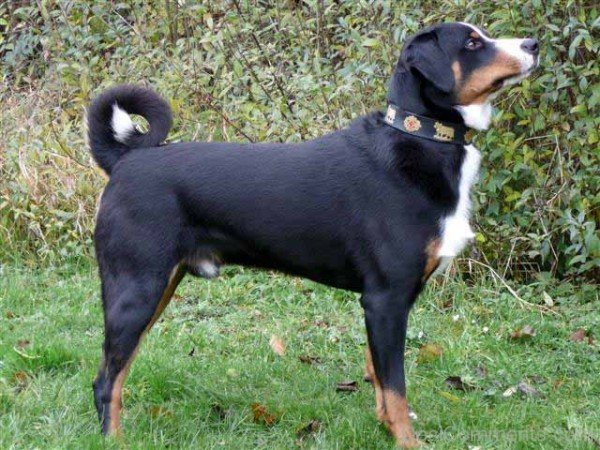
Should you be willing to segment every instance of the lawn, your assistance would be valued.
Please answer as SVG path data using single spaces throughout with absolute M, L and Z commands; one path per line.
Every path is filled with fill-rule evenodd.
M 228 268 L 220 279 L 209 281 L 186 278 L 169 308 L 145 341 L 125 386 L 123 422 L 126 434 L 122 442 L 101 439 L 92 400 L 91 383 L 99 364 L 102 328 L 98 280 L 93 268 L 87 266 L 32 270 L 8 266 L 0 267 L 0 448 L 186 448 L 247 449 L 260 448 L 377 449 L 394 448 L 393 441 L 375 419 L 373 389 L 363 379 L 365 335 L 360 307 L 356 295 L 303 280 L 239 268 Z M 472 281 L 455 276 L 430 285 L 412 312 L 407 349 L 408 398 L 418 418 L 413 426 L 427 448 L 444 449 L 592 449 L 600 447 L 600 323 L 598 291 L 593 287 L 547 282 L 514 287 L 521 300 L 482 273 Z M 338 392 L 335 386 L 344 380 L 357 381 L 357 391 Z M 268 342 L 274 337 L 286 346 L 280 357 Z M 447 377 L 460 377 L 463 382 L 446 383 Z

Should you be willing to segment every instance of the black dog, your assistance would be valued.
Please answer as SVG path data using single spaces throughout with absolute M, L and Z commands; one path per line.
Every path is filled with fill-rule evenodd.
M 538 43 L 531 39 L 492 40 L 482 30 L 468 24 L 456 23 L 434 26 L 419 33 L 406 43 L 389 87 L 387 115 L 377 112 L 356 120 L 347 128 L 301 144 L 181 143 L 162 145 L 172 123 L 169 105 L 151 90 L 128 85 L 112 88 L 95 99 L 88 111 L 89 142 L 93 156 L 110 177 L 98 212 L 95 240 L 101 278 L 105 326 L 104 356 L 94 386 L 95 402 L 104 433 L 118 432 L 123 382 L 141 339 L 159 317 L 185 273 L 209 277 L 217 276 L 220 264 L 240 264 L 283 271 L 332 286 L 361 292 L 368 337 L 367 367 L 375 386 L 378 418 L 388 426 L 400 446 L 418 445 L 410 424 L 405 393 L 403 357 L 408 312 L 431 273 L 457 254 L 473 235 L 469 223 L 469 191 L 477 175 L 480 153 L 464 139 L 466 127 L 484 129 L 490 124 L 491 108 L 488 102 L 498 90 L 527 76 L 538 64 Z M 145 135 L 136 129 L 127 113 L 139 114 L 148 120 L 151 130 Z

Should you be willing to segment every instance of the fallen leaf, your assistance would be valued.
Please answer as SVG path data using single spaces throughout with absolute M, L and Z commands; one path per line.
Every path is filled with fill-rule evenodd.
M 275 416 L 269 412 L 265 406 L 259 403 L 254 403 L 251 405 L 253 416 L 253 422 L 258 423 L 268 426 L 272 426 L 277 420 Z
M 319 357 L 306 355 L 300 355 L 298 359 L 299 359 L 301 363 L 313 365 L 320 364 L 322 363 L 322 361 Z
M 336 387 L 336 391 L 341 392 L 354 392 L 358 391 L 358 386 L 356 381 L 347 380 L 343 380 L 345 381 L 338 382 Z
M 19 340 L 17 343 L 17 348 L 22 349 L 30 345 L 30 341 L 25 339 L 26 340 Z
M 522 329 L 518 330 L 516 330 L 510 334 L 510 338 L 516 340 L 522 340 L 529 339 L 535 336 L 536 334 L 535 330 L 530 326 L 529 325 L 525 325 Z
M 585 340 L 586 338 L 586 332 L 585 330 L 580 328 L 575 331 L 570 335 L 569 339 L 574 342 L 581 342 Z
M 28 378 L 29 378 L 26 372 L 22 371 L 18 371 L 14 373 L 13 372 L 12 379 L 13 383 L 16 385 L 15 389 L 17 393 L 19 393 L 24 390 L 27 386 L 28 382 Z
M 321 426 L 321 423 L 317 420 L 311 420 L 308 424 L 299 429 L 296 434 L 297 438 L 302 440 L 303 439 L 312 435 L 316 434 L 319 430 Z
M 424 363 L 429 363 L 434 361 L 440 357 L 443 353 L 442 347 L 437 344 L 431 343 L 423 345 L 419 348 L 419 352 L 417 358 L 417 363 L 421 364 Z
M 278 355 L 279 356 L 284 356 L 285 354 L 285 350 L 286 350 L 284 342 L 278 336 L 274 335 L 272 335 L 270 339 L 269 344 L 274 353 Z
M 8 319 L 13 319 L 15 316 L 13 312 L 9 310 L 7 310 L 5 314 L 5 317 Z
M 13 374 L 12 379 L 14 383 L 21 384 L 25 384 L 27 380 L 28 377 L 25 371 L 18 371 L 14 373 Z
M 182 300 L 184 298 L 179 294 L 173 294 L 172 296 L 172 300 L 176 302 L 178 302 Z
M 442 303 L 441 308 L 443 310 L 448 310 L 452 308 L 453 306 L 453 300 L 452 298 L 448 298 Z
M 445 379 L 445 385 L 449 387 L 450 388 L 462 391 L 469 391 L 474 389 L 476 388 L 472 385 L 464 382 L 460 376 L 451 376 Z
M 511 387 L 510 387 L 503 392 L 503 397 L 509 397 L 513 395 L 517 392 L 517 387 L 513 386 Z
M 526 397 L 530 397 L 543 398 L 544 396 L 542 393 L 532 386 L 523 381 L 521 381 L 516 387 L 519 393 Z
M 542 393 L 532 386 L 524 381 L 520 381 L 516 386 L 509 387 L 503 394 L 504 397 L 509 397 L 513 395 L 518 392 L 524 397 L 530 397 L 543 398 L 544 396 Z
M 553 300 L 548 293 L 544 291 L 543 294 L 544 303 L 549 307 L 553 307 L 554 306 L 554 302 Z

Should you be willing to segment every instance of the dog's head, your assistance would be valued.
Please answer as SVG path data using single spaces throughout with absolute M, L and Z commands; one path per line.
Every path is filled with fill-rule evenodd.
M 404 47 L 398 65 L 398 70 L 409 72 L 422 80 L 420 95 L 426 97 L 424 101 L 451 106 L 460 112 L 466 125 L 478 129 L 488 128 L 491 118 L 491 107 L 489 103 L 502 88 L 518 82 L 530 74 L 539 65 L 539 47 L 537 41 L 529 38 L 519 39 L 493 39 L 484 31 L 472 25 L 464 23 L 446 23 L 424 29 L 408 40 Z

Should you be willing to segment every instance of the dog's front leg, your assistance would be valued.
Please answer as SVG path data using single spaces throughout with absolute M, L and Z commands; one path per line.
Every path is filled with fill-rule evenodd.
M 420 442 L 415 438 L 410 421 L 408 404 L 406 398 L 406 392 L 404 368 L 404 353 L 406 332 L 409 310 L 418 292 L 418 287 L 411 288 L 407 286 L 401 292 L 389 290 L 363 293 L 362 304 L 364 308 L 371 360 L 374 370 L 374 386 L 376 390 L 378 418 L 384 422 L 396 440 L 398 445 L 405 448 L 419 447 Z

